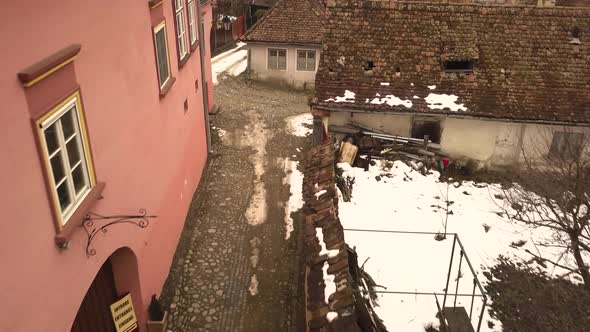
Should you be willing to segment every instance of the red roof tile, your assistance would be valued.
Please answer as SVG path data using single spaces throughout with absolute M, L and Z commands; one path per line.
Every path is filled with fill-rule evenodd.
M 578 8 L 549 8 L 471 5 L 336 0 L 336 6 L 330 7 L 325 29 L 323 50 L 316 78 L 316 105 L 343 110 L 356 110 L 448 114 L 530 121 L 590 122 L 590 10 Z M 463 104 L 468 110 L 432 109 L 424 99 L 429 93 L 458 95 L 457 104 Z M 473 74 L 445 73 L 442 66 L 445 60 L 459 60 L 464 58 L 473 60 L 475 65 Z M 412 107 L 371 104 L 377 93 L 382 97 L 392 95 L 412 103 Z M 353 102 L 334 102 L 329 99 L 344 95 L 345 89 L 357 93 Z M 375 67 L 367 73 L 363 68 L 370 60 Z M 580 43 L 572 42 L 577 31 Z M 437 85 L 433 91 L 427 87 Z
M 321 29 L 325 11 L 321 4 L 316 0 L 279 0 L 244 36 L 243 41 L 248 42 L 269 42 L 282 43 L 305 44 L 321 44 L 322 33 Z

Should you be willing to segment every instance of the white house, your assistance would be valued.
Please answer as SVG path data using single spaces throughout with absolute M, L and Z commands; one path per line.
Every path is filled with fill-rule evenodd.
M 440 4 L 364 1 L 361 6 L 352 1 L 339 0 L 328 5 L 329 18 L 324 37 L 324 48 L 317 75 L 313 108 L 316 126 L 316 142 L 324 138 L 330 125 L 344 126 L 352 122 L 359 123 L 389 134 L 420 138 L 426 135 L 452 157 L 477 160 L 482 166 L 501 167 L 519 163 L 523 151 L 548 155 L 565 155 L 571 146 L 576 148 L 590 132 L 590 68 L 588 64 L 590 51 L 590 8 Z M 538 151 L 543 142 L 545 151 Z
M 248 53 L 248 68 L 251 78 L 255 80 L 268 81 L 287 84 L 292 87 L 306 89 L 313 88 L 315 81 L 315 74 L 318 66 L 321 48 L 322 31 L 321 30 L 325 9 L 317 0 L 279 0 L 244 36 L 242 40 L 247 43 Z

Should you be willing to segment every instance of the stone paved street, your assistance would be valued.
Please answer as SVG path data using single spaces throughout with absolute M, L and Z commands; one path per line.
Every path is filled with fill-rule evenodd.
M 241 76 L 227 78 L 215 87 L 215 100 L 222 110 L 212 117 L 212 132 L 215 156 L 211 156 L 199 188 L 193 199 L 172 267 L 161 298 L 169 311 L 169 331 L 295 331 L 304 328 L 302 265 L 299 244 L 298 212 L 291 213 L 295 228 L 291 233 L 286 212 L 291 190 L 289 184 L 290 168 L 303 158 L 301 153 L 309 142 L 309 137 L 293 135 L 286 124 L 295 115 L 309 113 L 306 93 L 288 91 L 257 83 L 247 83 Z M 294 118 L 310 120 L 305 115 Z

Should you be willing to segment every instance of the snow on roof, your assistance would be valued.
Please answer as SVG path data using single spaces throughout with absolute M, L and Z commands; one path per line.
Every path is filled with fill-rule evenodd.
M 393 95 L 387 95 L 383 98 L 379 98 L 377 97 L 373 99 L 370 103 L 373 104 L 385 104 L 392 106 L 404 105 L 407 109 L 412 107 L 412 103 L 410 100 L 406 100 L 408 99 L 403 100 Z M 376 95 L 379 96 L 379 94 Z
M 457 104 L 456 102 L 459 96 L 454 95 L 440 94 L 430 93 L 425 99 L 430 109 L 443 109 L 448 108 L 452 111 L 456 112 L 460 110 L 467 111 L 467 108 L 462 104 Z
M 355 101 L 355 93 L 348 90 L 345 90 L 344 96 L 336 96 L 335 98 L 331 98 L 324 100 L 327 101 L 341 102 L 354 103 Z

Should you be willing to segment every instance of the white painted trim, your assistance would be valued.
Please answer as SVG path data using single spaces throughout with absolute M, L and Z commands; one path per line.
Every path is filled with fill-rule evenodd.
M 81 127 L 83 126 L 79 100 L 76 96 L 56 111 L 48 118 L 42 122 L 39 129 L 43 142 L 43 156 L 48 166 L 49 174 L 47 174 L 51 184 L 57 210 L 61 215 L 60 222 L 63 227 L 74 212 L 90 192 L 92 188 L 92 181 L 88 165 L 90 161 L 87 158 L 88 155 L 85 146 L 85 137 Z M 58 183 L 54 181 L 53 168 L 51 162 L 51 156 L 49 153 L 45 136 L 45 130 L 55 124 L 56 126 L 58 143 L 60 152 L 60 159 L 64 172 L 64 180 L 59 182 L 59 185 L 65 185 L 71 200 L 70 205 L 62 212 L 59 200 L 59 196 L 57 192 Z M 80 160 L 75 167 L 71 167 L 70 164 L 66 141 L 63 131 L 63 127 L 60 121 L 65 114 L 73 108 L 77 123 L 74 129 L 75 133 L 72 136 L 77 146 L 80 156 Z M 85 188 L 78 194 L 76 194 L 72 172 L 76 167 L 81 167 L 85 181 Z
M 265 58 L 266 68 L 267 70 L 276 71 L 287 71 L 289 67 L 289 57 L 288 52 L 289 54 L 289 49 L 287 48 L 273 47 L 266 47 L 266 53 Z M 268 63 L 269 53 L 270 49 L 277 50 L 285 50 L 285 62 L 286 66 L 285 69 L 277 69 L 269 68 L 269 61 Z M 278 58 L 278 54 L 277 52 L 277 56 Z
M 295 71 L 298 72 L 308 72 L 306 73 L 313 72 L 317 72 L 318 64 L 318 56 L 319 50 L 315 49 L 314 49 L 295 48 Z M 298 54 L 299 51 L 304 51 L 308 52 L 311 51 L 315 52 L 314 65 L 314 69 L 312 70 L 300 70 L 297 68 Z

